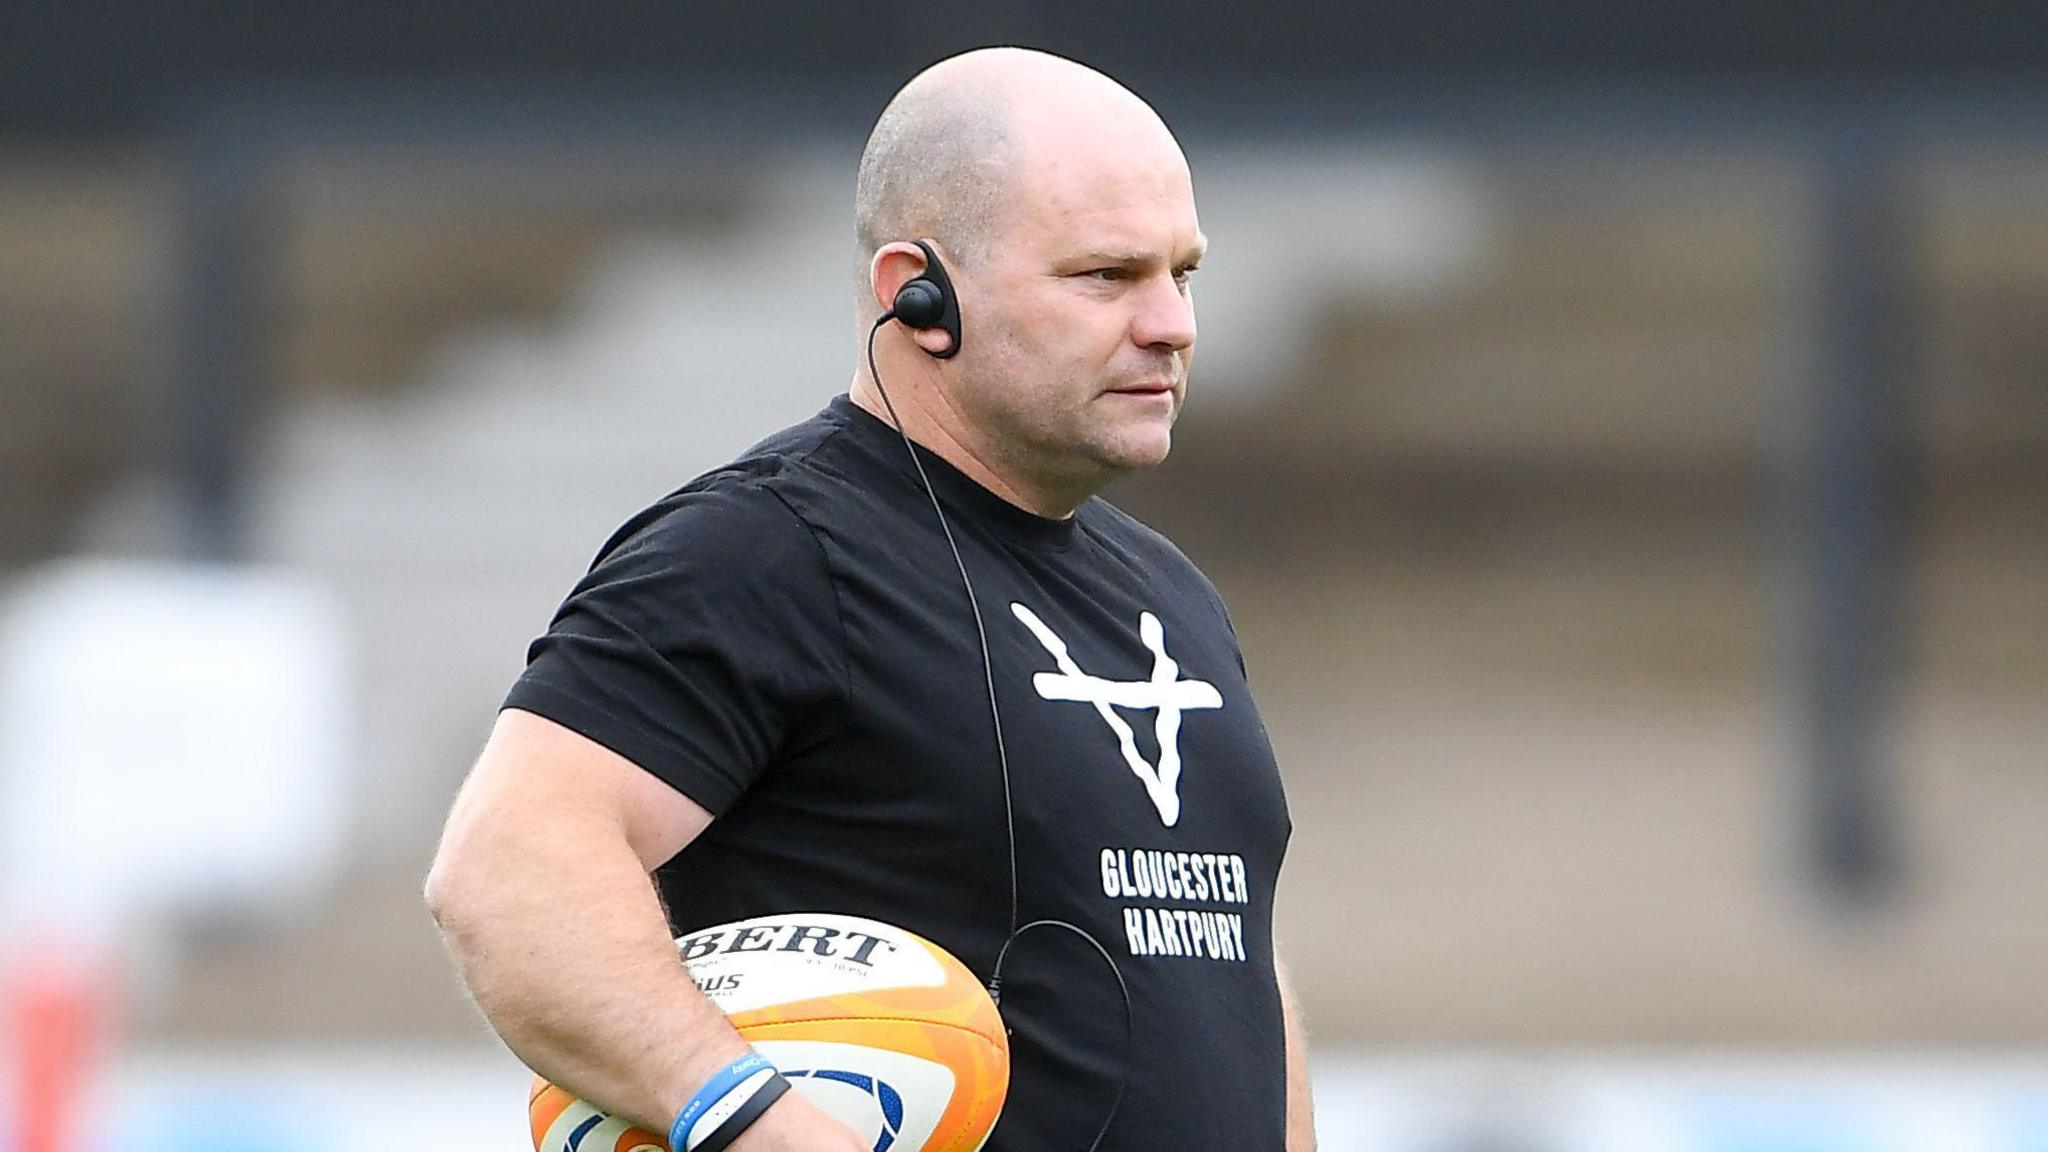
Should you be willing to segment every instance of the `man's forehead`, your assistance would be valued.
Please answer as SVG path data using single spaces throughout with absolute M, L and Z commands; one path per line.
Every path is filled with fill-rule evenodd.
M 1016 189 L 1020 217 L 1045 238 L 1067 247 L 1094 248 L 1108 254 L 1144 255 L 1163 247 L 1184 248 L 1205 246 L 1198 227 L 1192 186 L 1185 167 L 1177 158 L 1154 157 L 1149 163 L 1127 156 L 1105 158 L 1070 154 L 1027 169 Z
M 1108 195 L 1092 198 L 1065 198 L 1043 201 L 1023 215 L 1042 240 L 1060 255 L 1096 255 L 1111 263 L 1127 263 L 1153 259 L 1195 260 L 1206 250 L 1207 240 L 1200 230 L 1191 192 L 1154 194 Z

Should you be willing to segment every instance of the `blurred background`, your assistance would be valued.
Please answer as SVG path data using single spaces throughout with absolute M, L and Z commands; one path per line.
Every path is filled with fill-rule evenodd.
M 849 295 L 852 169 L 874 115 L 915 70 L 958 49 L 1007 41 L 1063 52 L 1114 74 L 1155 104 L 1186 146 L 1212 254 L 1196 282 L 1202 353 L 1171 463 L 1110 492 L 1203 564 L 1230 602 L 1287 780 L 1296 824 L 1279 924 L 1312 1028 L 1323 1147 L 1331 1152 L 2040 1152 L 2048 1147 L 2048 66 L 2048 23 L 2037 6 L 1912 3 L 1276 3 L 843 5 L 272 5 L 222 0 L 210 6 L 16 3 L 0 14 L 0 886 L 9 1027 L 0 1115 L 20 1152 L 524 1147 L 522 1076 L 463 998 L 417 895 L 442 816 L 535 632 L 624 515 L 845 389 L 857 347 Z

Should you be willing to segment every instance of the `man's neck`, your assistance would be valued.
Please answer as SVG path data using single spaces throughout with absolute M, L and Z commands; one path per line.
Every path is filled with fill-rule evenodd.
M 943 399 L 934 400 L 935 389 L 914 387 L 892 391 L 891 397 L 905 433 L 915 443 L 937 455 L 973 481 L 1014 506 L 1046 519 L 1066 519 L 1085 501 L 1052 495 L 1011 477 L 968 443 L 968 437 L 954 432 L 951 425 L 961 417 L 947 405 L 942 412 L 933 410 L 933 404 L 944 406 Z M 897 426 L 877 387 L 864 374 L 856 376 L 849 391 L 852 402 L 889 425 Z

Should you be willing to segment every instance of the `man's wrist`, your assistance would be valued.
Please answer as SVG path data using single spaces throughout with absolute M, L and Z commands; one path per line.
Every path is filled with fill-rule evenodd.
M 747 1048 L 737 1056 L 718 1066 L 677 1112 L 668 1132 L 672 1152 L 682 1152 L 701 1147 L 708 1148 L 714 1135 L 722 1135 L 721 1147 L 735 1136 L 789 1086 L 765 1057 Z M 773 1093 L 749 1111 L 748 1105 L 765 1092 Z M 734 1125 L 742 1112 L 746 1113 L 744 1122 Z
M 716 1106 L 698 1120 L 693 1131 L 671 1135 L 671 1149 L 686 1152 L 723 1152 L 791 1088 L 790 1083 L 771 1067 L 766 1070 L 766 1078 L 755 1084 L 752 1080 L 726 1097 L 724 1103 L 738 1100 L 727 1115 L 720 1115 L 727 1109 Z

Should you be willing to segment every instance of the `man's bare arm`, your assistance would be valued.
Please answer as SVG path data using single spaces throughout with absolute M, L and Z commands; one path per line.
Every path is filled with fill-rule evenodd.
M 1275 948 L 1275 968 L 1281 995 L 1284 1020 L 1286 1077 L 1286 1152 L 1315 1152 L 1316 1145 L 1311 1088 L 1307 1059 L 1305 1028 L 1302 1024 L 1297 999 Z
M 650 873 L 703 831 L 713 817 L 699 805 L 610 750 L 539 716 L 507 709 L 455 802 L 426 886 L 426 899 L 473 998 L 513 1053 L 547 1079 L 651 1131 L 665 1134 L 673 1118 L 719 1067 L 749 1050 L 716 1006 L 692 984 L 674 946 Z M 733 1145 L 736 1151 L 863 1148 L 853 1134 L 790 1092 Z

